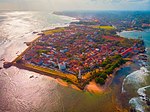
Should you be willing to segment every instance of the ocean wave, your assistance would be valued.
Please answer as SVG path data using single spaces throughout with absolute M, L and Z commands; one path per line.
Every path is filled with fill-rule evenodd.
M 146 110 L 147 102 L 148 100 L 149 102 L 149 99 L 146 94 L 145 92 L 147 88 L 150 88 L 150 84 L 149 86 L 146 86 L 138 89 L 137 94 L 138 92 L 139 97 L 130 98 L 132 99 L 129 101 L 129 103 L 132 107 L 133 108 L 137 111 L 140 112 L 149 112 Z
M 129 102 L 129 104 L 133 107 L 134 107 L 137 112 L 145 112 L 145 110 L 141 100 L 139 97 L 134 97 L 136 98 L 132 98 Z
M 141 83 L 147 83 L 145 81 L 145 77 L 149 75 L 148 72 L 150 72 L 146 69 L 148 68 L 142 67 L 141 66 L 140 70 L 138 70 L 130 74 L 123 80 L 122 89 L 122 93 L 126 92 L 125 87 L 125 85 L 132 84 L 133 84 L 138 87 L 139 87 Z
M 137 93 L 141 96 L 146 97 L 146 96 L 145 92 L 147 88 L 150 88 L 150 84 L 149 86 L 146 86 L 138 89 Z
M 134 108 L 137 112 L 149 112 L 146 109 L 147 105 L 147 101 L 149 101 L 149 97 L 148 99 L 146 92 L 147 88 L 150 88 L 150 84 L 149 86 L 148 83 L 146 81 L 146 77 L 149 76 L 149 72 L 147 68 L 145 67 L 141 67 L 140 70 L 135 71 L 127 76 L 124 80 L 122 86 L 122 93 L 129 92 L 128 89 L 131 90 L 129 89 L 134 89 L 138 91 L 136 91 L 138 96 L 136 97 L 131 98 L 129 101 L 129 103 L 133 109 Z M 128 85 L 133 85 L 129 87 Z M 146 86 L 143 86 L 144 85 Z

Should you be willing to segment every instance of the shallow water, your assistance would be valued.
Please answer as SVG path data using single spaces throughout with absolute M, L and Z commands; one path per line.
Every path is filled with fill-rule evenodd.
M 53 111 L 59 111 L 63 110 L 62 102 L 61 101 L 60 97 L 60 93 L 57 89 L 58 85 L 55 80 L 48 77 L 42 76 L 36 73 L 27 71 L 25 70 L 21 70 L 15 67 L 12 67 L 8 69 L 4 69 L 0 70 L 0 111 L 3 112 L 7 111 L 8 112 L 17 112 L 22 111 L 20 112 L 37 111 L 42 112 Z M 4 58 L 6 62 L 7 61 L 11 61 L 24 50 L 28 47 L 22 43 L 27 42 L 29 42 L 37 37 L 37 36 L 32 34 L 33 31 L 40 31 L 45 29 L 52 28 L 60 26 L 65 26 L 69 24 L 72 20 L 74 18 L 66 17 L 62 17 L 54 15 L 50 13 L 36 12 L 1 12 L 0 15 L 1 19 L 0 24 L 0 59 Z M 0 65 L 2 68 L 3 62 L 1 60 Z M 30 78 L 33 74 L 34 77 L 30 79 Z

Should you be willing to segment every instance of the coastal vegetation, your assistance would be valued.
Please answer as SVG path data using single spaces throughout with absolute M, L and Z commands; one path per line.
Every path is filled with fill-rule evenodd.
M 120 67 L 121 65 L 125 64 L 126 60 L 125 62 L 125 58 L 124 60 L 121 55 L 114 55 L 116 56 L 108 57 L 107 58 L 105 61 L 104 60 L 100 66 L 102 70 L 101 71 L 99 70 L 98 72 L 94 72 L 93 74 L 96 78 L 95 79 L 96 83 L 98 83 L 102 85 L 105 84 L 106 78 L 107 80 L 108 75 L 112 74 L 116 68 Z
M 98 77 L 96 78 L 95 79 L 96 83 L 98 83 L 102 85 L 105 84 L 105 80 L 103 78 L 99 77 Z

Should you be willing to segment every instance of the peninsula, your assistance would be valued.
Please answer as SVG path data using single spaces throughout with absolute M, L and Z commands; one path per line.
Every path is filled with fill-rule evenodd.
M 117 29 L 112 26 L 99 26 L 98 21 L 93 19 L 85 22 L 89 24 L 80 23 L 80 24 L 76 23 L 72 23 L 66 27 L 56 28 L 51 30 L 47 30 L 40 33 L 38 38 L 31 42 L 26 42 L 28 48 L 11 63 L 4 63 L 5 68 L 9 67 L 13 65 L 19 68 L 28 70 L 51 76 L 55 78 L 60 78 L 66 81 L 75 85 L 82 90 L 91 80 L 95 80 L 96 83 L 103 85 L 110 74 L 114 73 L 116 68 L 120 67 L 123 64 L 128 61 L 132 61 L 131 58 L 132 56 L 144 51 L 145 50 L 144 46 L 144 42 L 140 39 L 129 39 L 121 37 L 116 35 Z

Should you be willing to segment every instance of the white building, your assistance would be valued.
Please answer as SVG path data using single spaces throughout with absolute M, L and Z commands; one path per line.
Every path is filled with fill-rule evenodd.
M 79 70 L 78 79 L 81 79 L 82 78 L 81 71 L 82 70 Z
M 66 68 L 66 63 L 64 62 L 62 63 L 60 63 L 58 64 L 59 70 L 65 70 Z

